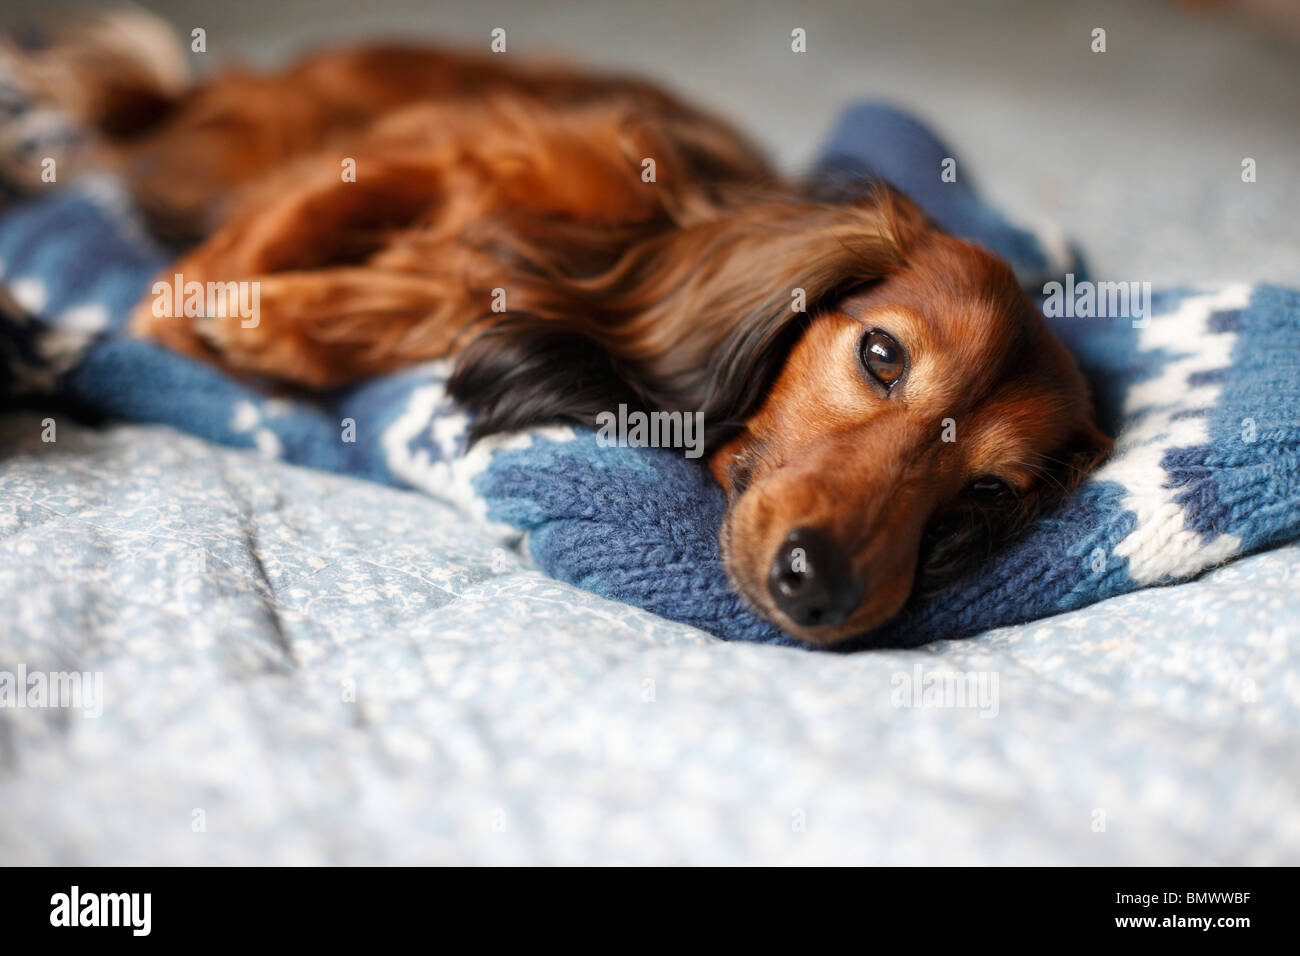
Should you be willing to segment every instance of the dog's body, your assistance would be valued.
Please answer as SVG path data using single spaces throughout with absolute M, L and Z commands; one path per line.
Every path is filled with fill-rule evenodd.
M 1094 426 L 1083 378 L 1001 261 L 934 229 L 908 201 L 883 188 L 849 204 L 824 204 L 776 175 L 731 128 L 646 83 L 482 56 L 403 48 L 367 48 L 317 56 L 278 76 L 229 73 L 190 90 L 165 82 L 91 36 L 29 59 L 32 82 L 105 132 L 99 159 L 120 168 L 159 231 L 201 241 L 167 270 L 189 282 L 256 281 L 261 289 L 259 318 L 161 316 L 147 297 L 133 317 L 135 331 L 232 370 L 314 387 L 342 384 L 436 357 L 456 356 L 452 392 L 478 413 L 477 435 L 558 419 L 586 422 L 619 405 L 705 413 L 710 469 L 731 499 L 721 544 L 730 578 L 758 611 L 803 639 L 826 644 L 882 624 L 915 593 L 943 583 L 1066 492 L 1110 447 Z

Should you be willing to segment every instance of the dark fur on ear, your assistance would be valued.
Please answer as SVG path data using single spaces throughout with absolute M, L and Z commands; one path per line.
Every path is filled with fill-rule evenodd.
M 574 224 L 534 237 L 514 223 L 489 240 L 510 277 L 503 283 L 512 311 L 485 318 L 477 336 L 461 351 L 449 388 L 453 396 L 477 413 L 473 437 L 559 420 L 591 425 L 596 415 L 624 403 L 646 410 L 704 412 L 707 450 L 718 447 L 757 408 L 810 314 L 902 265 L 908 243 L 923 226 L 921 214 L 907 199 L 884 187 L 865 199 L 844 206 L 813 202 L 800 195 L 736 196 L 721 199 L 708 216 L 694 210 L 692 223 L 639 237 Z M 795 311 L 796 291 L 801 290 L 807 311 Z
M 562 421 L 589 424 L 598 410 L 616 408 L 620 403 L 638 409 L 644 405 L 615 365 L 611 355 L 579 331 L 539 320 L 534 316 L 518 313 L 492 323 L 461 355 L 449 387 L 451 394 L 477 414 L 469 434 L 472 442 L 493 433 L 514 431 L 539 423 Z

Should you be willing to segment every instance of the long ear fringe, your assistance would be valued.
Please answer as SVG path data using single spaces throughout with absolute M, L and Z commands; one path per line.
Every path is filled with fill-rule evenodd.
M 884 187 L 863 201 L 839 206 L 810 201 L 798 195 L 765 196 L 714 210 L 712 219 L 632 241 L 593 275 L 570 272 L 601 244 L 601 233 L 567 226 L 548 238 L 512 242 L 507 266 L 519 280 L 511 296 L 526 302 L 523 308 L 487 320 L 477 336 L 459 355 L 449 391 L 477 414 L 474 437 L 560 420 L 591 424 L 596 414 L 623 403 L 646 410 L 704 412 L 708 450 L 729 438 L 758 407 L 797 338 L 812 317 L 855 288 L 884 277 L 903 263 L 907 246 L 925 225 L 912 203 Z M 627 231 L 605 233 L 612 244 Z
M 639 409 L 645 405 L 627 383 L 610 353 L 579 332 L 556 323 L 541 322 L 523 313 L 493 323 L 466 346 L 459 356 L 448 386 L 449 393 L 476 413 L 469 435 L 471 443 L 494 433 L 514 431 L 534 425 L 558 422 L 591 425 L 597 412 L 623 404 Z

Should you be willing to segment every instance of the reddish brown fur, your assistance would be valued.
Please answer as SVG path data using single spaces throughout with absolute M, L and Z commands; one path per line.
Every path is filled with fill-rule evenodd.
M 946 510 L 960 516 L 963 490 L 975 479 L 990 476 L 1002 479 L 1019 494 L 1012 513 L 1000 516 L 1012 525 L 1031 517 L 1081 477 L 1110 446 L 1093 425 L 1081 374 L 1001 263 L 980 249 L 928 230 L 913 239 L 907 265 L 864 294 L 847 297 L 812 326 L 795 347 L 770 394 L 745 431 L 711 459 L 713 474 L 725 488 L 733 484 L 733 466 L 758 450 L 759 468 L 729 511 L 725 530 L 727 571 L 766 616 L 779 617 L 765 585 L 772 554 L 793 525 L 823 528 L 851 559 L 853 577 L 868 582 L 866 600 L 844 624 L 817 632 L 819 642 L 830 642 L 865 632 L 897 613 L 912 592 L 924 535 L 935 515 Z M 866 328 L 882 328 L 907 346 L 911 362 L 907 378 L 884 397 L 855 367 L 856 345 Z M 945 420 L 952 420 L 956 441 L 942 442 Z
M 166 272 L 193 281 L 255 280 L 261 283 L 260 325 L 245 329 L 238 318 L 158 318 L 145 299 L 133 317 L 135 331 L 227 368 L 314 387 L 342 384 L 435 357 L 457 354 L 456 393 L 479 412 L 481 432 L 557 418 L 584 420 L 621 399 L 652 409 L 704 411 L 710 430 L 710 469 L 731 497 L 722 546 L 731 579 L 760 613 L 809 641 L 827 643 L 872 628 L 899 611 L 932 566 L 954 574 L 969 550 L 959 533 L 935 530 L 943 520 L 967 521 L 975 508 L 964 491 L 977 476 L 999 476 L 1019 492 L 1018 504 L 996 520 L 1008 534 L 1074 484 L 1109 446 L 1093 425 L 1083 379 L 1000 260 L 934 230 L 908 201 L 886 190 L 842 206 L 814 202 L 795 184 L 779 181 L 747 142 L 726 126 L 641 81 L 579 74 L 565 68 L 425 50 L 370 48 L 321 55 L 274 77 L 230 72 L 179 97 L 145 88 L 77 100 L 74 83 L 51 92 L 99 123 L 109 137 L 103 158 L 124 170 L 154 224 L 171 234 L 208 236 Z M 812 526 L 828 537 L 866 591 L 853 614 L 829 627 L 800 627 L 776 606 L 766 584 L 774 553 L 791 529 Z M 891 332 L 911 358 L 904 381 L 885 394 L 858 365 L 859 339 L 869 327 Z M 488 311 L 496 288 L 506 290 L 508 313 Z M 805 290 L 808 315 L 790 311 L 794 289 Z M 642 181 L 642 157 L 656 159 L 656 182 Z M 344 156 L 356 160 L 357 182 L 339 176 Z M 940 441 L 944 419 L 956 421 L 957 442 Z

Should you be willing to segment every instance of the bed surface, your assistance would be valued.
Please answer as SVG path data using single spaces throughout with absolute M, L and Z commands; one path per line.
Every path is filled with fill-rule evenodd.
M 1300 860 L 1300 654 L 1300 546 L 1238 560 L 1190 584 L 1144 591 L 1036 623 L 910 651 L 840 655 L 726 641 L 553 581 L 489 544 L 456 511 L 424 496 L 287 465 L 152 426 L 86 428 L 60 421 L 56 443 L 42 443 L 40 417 L 23 412 L 0 417 L 0 593 L 7 596 L 0 632 L 0 669 L 102 672 L 103 713 L 0 707 L 0 861 L 7 863 L 602 863 L 737 862 L 940 863 L 1295 863 Z M 946 674 L 972 674 L 970 706 L 906 706 L 908 688 Z
M 551 580 L 495 545 L 454 509 L 428 497 L 262 459 L 154 426 L 81 427 L 59 415 L 57 443 L 41 442 L 41 414 L 0 414 L 0 672 L 17 666 L 102 673 L 104 714 L 0 707 L 0 863 L 937 863 L 1300 864 L 1300 547 L 1292 545 L 1236 561 L 1189 584 L 1145 590 L 1032 624 L 908 651 L 839 655 L 722 640 Z M 1300 180 L 1300 54 L 1284 35 L 1207 16 L 1184 16 L 1175 4 L 1104 0 L 1049 12 L 1039 0 L 947 5 L 936 0 L 622 7 L 595 15 L 563 0 L 486 0 L 476 5 L 409 0 L 267 4 L 176 0 L 162 13 L 184 30 L 206 25 L 212 66 L 228 53 L 269 64 L 316 43 L 383 34 L 477 42 L 504 24 L 514 51 L 561 50 L 593 63 L 646 72 L 738 119 L 789 170 L 805 168 L 844 102 L 872 94 L 909 106 L 963 148 L 963 171 L 1018 223 L 1051 223 L 1080 243 L 1100 277 L 1167 284 L 1202 279 L 1300 283 L 1294 184 Z M 971 674 L 991 695 L 981 707 L 896 707 L 916 677 Z M 807 57 L 785 56 L 792 26 L 808 29 Z M 1108 29 L 1109 53 L 1085 53 L 1091 29 Z M 1244 156 L 1259 160 L 1258 183 L 1240 182 Z M 85 0 L 49 0 L 55 9 L 86 6 Z

